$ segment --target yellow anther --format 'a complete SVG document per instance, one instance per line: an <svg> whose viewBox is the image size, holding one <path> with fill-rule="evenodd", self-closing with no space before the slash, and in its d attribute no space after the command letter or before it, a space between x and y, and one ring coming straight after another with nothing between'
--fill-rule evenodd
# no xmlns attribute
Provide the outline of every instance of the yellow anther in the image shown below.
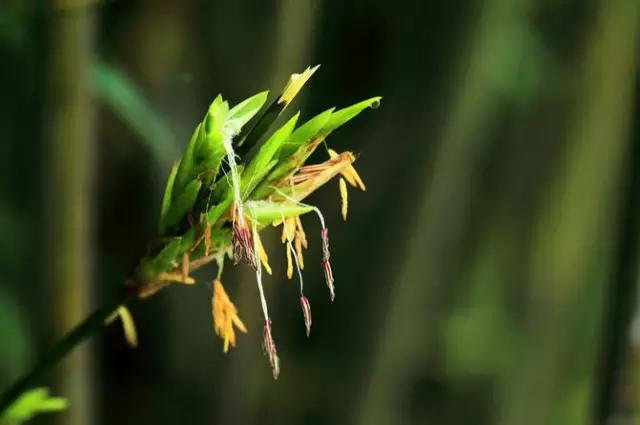
<svg viewBox="0 0 640 425"><path fill-rule="evenodd" d="M118 315L120 318L123 328L125 338L128 344L133 347L137 347L138 343L136 327L131 314L128 309L124 306L120 306L117 310Z"/></svg>
<svg viewBox="0 0 640 425"><path fill-rule="evenodd" d="M340 173L347 181L351 186L358 188L363 191L366 191L366 186L361 178L353 166L350 164L343 167ZM336 159L339 155L333 150L328 148L328 152L331 159Z"/></svg>
<svg viewBox="0 0 640 425"><path fill-rule="evenodd" d="M301 243L304 248L308 248L308 244L305 232L299 215L296 218L296 238L300 238L301 239Z"/></svg>
<svg viewBox="0 0 640 425"><path fill-rule="evenodd" d="M344 178L340 178L339 181L339 185L341 200L341 211L344 222L345 221L347 220L348 206L348 193L346 183Z"/></svg>
<svg viewBox="0 0 640 425"><path fill-rule="evenodd" d="M293 266L292 262L291 249L288 243L287 243L286 247L287 267L286 273L288 280L292 279L293 273Z"/></svg>
<svg viewBox="0 0 640 425"><path fill-rule="evenodd" d="M288 217L284 219L283 229L281 237L281 242L283 243L289 239L294 237L295 232L296 228L296 221L295 217Z"/></svg>
<svg viewBox="0 0 640 425"><path fill-rule="evenodd" d="M340 174L346 178L352 186L358 188L363 191L366 191L366 187L360 176L352 165L347 165Z"/></svg>
<svg viewBox="0 0 640 425"><path fill-rule="evenodd" d="M268 260L268 256L265 250L261 241L261 239L258 232L255 232L255 237L257 246L258 254L258 255L263 266L269 275L273 274L272 273L272 270L269 264Z"/></svg>
<svg viewBox="0 0 640 425"><path fill-rule="evenodd" d="M229 346L235 347L236 341L234 326L243 333L248 332L245 326L238 316L236 307L229 298L220 281L217 278L213 283L212 309L212 313L214 324L214 329L217 335L224 341L223 346L223 352L228 352Z"/></svg>
<svg viewBox="0 0 640 425"><path fill-rule="evenodd" d="M304 268L304 261L303 256L301 239L299 237L295 237L295 247L298 264L301 270L305 269Z"/></svg>

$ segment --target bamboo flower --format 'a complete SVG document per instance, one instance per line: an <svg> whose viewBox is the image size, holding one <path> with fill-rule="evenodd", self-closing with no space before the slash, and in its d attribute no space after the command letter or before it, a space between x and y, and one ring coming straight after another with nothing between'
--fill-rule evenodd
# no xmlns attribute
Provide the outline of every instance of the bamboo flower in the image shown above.
<svg viewBox="0 0 640 425"><path fill-rule="evenodd" d="M222 339L224 353L236 345L236 329L246 334L246 329L220 281L225 261L230 256L235 264L246 263L254 269L264 319L263 346L275 379L279 375L280 364L272 331L272 323L262 282L262 270L272 273L268 255L259 233L270 224L283 226L281 240L285 248L287 263L286 276L292 280L295 266L300 287L299 303L302 310L306 336L310 335L312 319L310 302L304 294L303 271L305 267L304 253L309 243L301 217L313 211L321 222L320 242L322 247L321 266L332 302L335 298L334 274L330 262L328 230L319 208L302 202L311 194L335 177L339 177L342 218L346 221L348 209L347 184L364 191L366 186L354 167L355 155L349 151L338 153L328 148L329 159L319 164L306 164L308 157L338 128L367 108L378 106L380 97L371 98L342 109L330 108L298 126L299 112L270 135L265 134L319 67L317 66L292 75L279 97L260 113L269 93L261 92L232 107L220 95L215 98L203 119L196 128L180 160L175 163L170 171L162 201L158 237L150 246L148 253L139 264L127 289L140 298L148 297L174 282L193 284L192 271L214 260L218 263L218 275L212 286L212 313L215 333ZM253 151L249 161L239 153L261 140L265 141ZM242 127L256 117L248 132Z"/></svg>

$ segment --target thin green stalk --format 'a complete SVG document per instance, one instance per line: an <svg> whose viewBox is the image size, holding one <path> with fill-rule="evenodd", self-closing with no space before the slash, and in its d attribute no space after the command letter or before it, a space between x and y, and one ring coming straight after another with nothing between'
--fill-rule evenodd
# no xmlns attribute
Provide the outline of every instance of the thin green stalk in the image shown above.
<svg viewBox="0 0 640 425"><path fill-rule="evenodd" d="M41 381L59 361L65 357L73 348L103 328L106 319L115 311L118 306L123 305L132 300L123 292L120 296L116 297L95 311L73 329L66 334L57 344L53 346L39 362L3 393L0 399L0 414L4 412L22 393L38 385Z"/></svg>
<svg viewBox="0 0 640 425"><path fill-rule="evenodd" d="M12 385L6 389L0 398L0 416L26 391L40 385L42 380L46 378L47 374L78 345L99 331L104 327L107 320L119 307L128 305L134 300L139 299L139 295L134 291L130 292L123 290L120 294L112 298L88 316L47 351L43 358ZM201 263L200 268L206 261Z"/></svg>

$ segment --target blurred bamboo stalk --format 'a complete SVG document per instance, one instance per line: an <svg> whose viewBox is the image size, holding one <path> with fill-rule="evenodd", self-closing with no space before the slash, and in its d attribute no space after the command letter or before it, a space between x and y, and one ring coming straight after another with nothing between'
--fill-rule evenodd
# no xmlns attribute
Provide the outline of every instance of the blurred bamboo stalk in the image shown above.
<svg viewBox="0 0 640 425"><path fill-rule="evenodd" d="M275 41L275 52L273 66L271 73L271 87L280 87L287 79L293 70L302 70L307 66L312 65L316 62L310 60L316 25L316 21L320 18L322 2L318 0L280 0L276 2L277 12L277 31Z"/></svg>
<svg viewBox="0 0 640 425"><path fill-rule="evenodd" d="M635 134L632 148L624 170L627 175L625 195L622 200L621 225L618 231L619 238L610 290L605 296L604 316L601 340L600 356L594 388L594 400L593 425L599 425L613 419L621 406L621 394L625 382L630 383L634 394L640 391L639 381L640 363L636 346L630 346L637 343L637 338L632 338L632 322L634 318L633 310L637 303L638 268L640 235L640 138ZM632 402L630 408L639 408L638 399L636 397L625 402ZM627 377L623 376L628 366L636 370L626 372Z"/></svg>
<svg viewBox="0 0 640 425"><path fill-rule="evenodd" d="M44 159L46 182L44 219L46 231L45 257L47 262L46 285L50 294L52 337L60 337L89 314L90 278L93 255L91 235L92 198L90 194L93 177L93 149L92 128L93 114L90 99L89 75L93 38L93 19L91 10L82 5L64 8L65 4L53 1L49 19L49 49L47 81L48 97L45 114L47 146ZM84 425L92 423L92 382L88 347L84 346L73 352L60 365L55 376L54 391L72 400L68 411L57 417L58 423L69 425Z"/></svg>
<svg viewBox="0 0 640 425"><path fill-rule="evenodd" d="M418 201L411 229L411 239L400 256L403 266L386 306L379 307L380 311L386 311L378 346L372 348L375 352L370 375L357 412L357 423L365 425L409 422L403 407L405 402L398 396L414 372L423 365L436 334L437 318L440 312L438 291L445 286L452 270L444 269L443 264L450 266L453 261L439 261L455 256L467 216L468 206L473 190L473 181L480 165L476 159L488 143L487 130L494 122L499 101L495 70L487 69L485 55L492 53L501 58L500 50L504 45L503 41L511 37L510 30L525 22L526 14L532 2L528 0L488 0L483 6L474 31L470 35L469 58L459 64L453 101L449 118L442 131L433 169L422 180L430 183L415 196ZM415 333L415 321L418 317L421 323L431 323L430 327Z"/></svg>
<svg viewBox="0 0 640 425"><path fill-rule="evenodd" d="M640 392L639 380L640 366L637 350L637 337L632 342L632 321L639 319L633 317L633 310L637 305L638 267L640 248L640 137L635 133L624 170L626 181L620 216L620 226L618 230L618 244L612 277L612 284L609 293L605 295L605 304L601 341L600 356L594 390L594 401L593 424L601 424L613 419L620 405L620 390L623 386L623 381L632 382L634 394ZM630 17L635 18L636 34L640 9L630 10ZM627 374L632 375L625 379L621 377L627 365L636 370ZM640 407L637 395L632 401L631 409ZM634 61L631 65L635 72L631 78L636 78L637 72ZM631 350L631 343L636 344ZM635 113L637 114L637 99Z"/></svg>
<svg viewBox="0 0 640 425"><path fill-rule="evenodd" d="M628 131L636 74L636 43L638 35L638 2L602 0L599 5L595 27L585 45L584 63L578 70L578 83L573 118L568 127L567 146L543 206L535 229L530 270L532 285L529 295L525 332L528 336L518 364L525 367L512 370L503 391L504 396L500 404L504 408L497 423L510 425L547 424L582 424L588 421L598 334L594 329L601 311L600 299L606 288L602 270L608 268L612 259L608 254L614 239L612 232L620 191L623 161L628 150ZM585 318L580 300L586 298L593 301L592 310ZM575 330L592 328L585 342Z"/></svg>

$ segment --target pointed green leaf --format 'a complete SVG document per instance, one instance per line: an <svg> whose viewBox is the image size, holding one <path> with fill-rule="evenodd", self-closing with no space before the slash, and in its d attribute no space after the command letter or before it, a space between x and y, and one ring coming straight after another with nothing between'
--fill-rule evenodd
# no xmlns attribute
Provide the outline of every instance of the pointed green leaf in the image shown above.
<svg viewBox="0 0 640 425"><path fill-rule="evenodd" d="M196 179L189 183L185 188L182 193L175 198L161 223L160 229L162 234L166 230L178 224L192 208L198 196L202 183L200 180Z"/></svg>
<svg viewBox="0 0 640 425"><path fill-rule="evenodd" d="M277 154L278 163L275 167L260 184L252 195L252 199L260 199L266 197L271 193L273 185L302 166L306 160L314 151L324 138L322 130L331 116L334 108L331 108L311 119L294 131L287 141L283 143L281 148Z"/></svg>
<svg viewBox="0 0 640 425"><path fill-rule="evenodd" d="M333 113L323 128L321 133L328 134L344 124L356 116L365 109L379 104L382 98L378 96L360 102L345 108L343 108Z"/></svg>
<svg viewBox="0 0 640 425"><path fill-rule="evenodd" d="M171 168L165 187L161 205L160 223L162 223L171 205L171 200L175 179L180 161L176 161ZM162 230L159 231L162 232Z"/></svg>
<svg viewBox="0 0 640 425"><path fill-rule="evenodd" d="M296 129L291 136L282 146L278 154L278 158L282 159L292 154L307 142L309 142L319 135L321 131L330 118L335 108L331 108L319 114Z"/></svg>
<svg viewBox="0 0 640 425"><path fill-rule="evenodd" d="M197 174L195 170L194 155L198 141L201 136L201 131L202 125L198 124L190 139L180 160L177 172L174 179L171 198L175 198L178 194L182 192L184 188Z"/></svg>
<svg viewBox="0 0 640 425"><path fill-rule="evenodd" d="M279 105L274 101L257 120L253 126L249 127L245 127L245 131L241 132L237 146L237 152L242 156L248 152L266 133L274 122L279 116L284 109L283 105Z"/></svg>
<svg viewBox="0 0 640 425"><path fill-rule="evenodd" d="M292 217L305 214L313 210L313 207L292 202L275 202L260 200L255 201L249 201L245 203L245 208L248 215L253 219L262 224L270 223L278 219L285 217Z"/></svg>
<svg viewBox="0 0 640 425"><path fill-rule="evenodd" d="M238 134L243 126L256 115L258 111L262 108L268 97L268 91L263 91L243 101L235 106L229 111L225 125L226 129L233 135Z"/></svg>
<svg viewBox="0 0 640 425"><path fill-rule="evenodd" d="M209 108L202 125L203 130L201 136L198 141L194 155L194 165L196 173L192 178L197 176L206 171L208 175L213 176L217 174L220 163L226 152L224 148L223 141L227 137L224 126L229 113L229 105L219 94Z"/></svg>
<svg viewBox="0 0 640 425"><path fill-rule="evenodd" d="M291 135L299 117L299 112L291 118L279 129L273 133L270 137L260 148L253 159L251 161L242 175L241 188L241 192L244 197L248 196L251 192L262 180L271 169L277 162L272 160L284 142L288 140Z"/></svg>
<svg viewBox="0 0 640 425"><path fill-rule="evenodd" d="M165 246L155 255L151 256L145 256L137 267L135 272L136 280L141 283L146 283L154 281L158 276L159 274L170 270L176 266L176 259L182 252L183 247L182 242L182 237L174 237L169 239Z"/></svg>
<svg viewBox="0 0 640 425"><path fill-rule="evenodd" d="M222 132L224 124L229 114L229 107L228 102L224 101L220 93L211 104L203 121L203 126L206 134L217 132Z"/></svg>
<svg viewBox="0 0 640 425"><path fill-rule="evenodd" d="M224 124L229 112L228 103L223 100L222 96L218 95L211 104L202 122L195 130L182 156L174 184L172 199L184 190L185 186L195 179L200 178L205 184L209 185L217 174L225 152L223 141L225 137Z"/></svg>
<svg viewBox="0 0 640 425"><path fill-rule="evenodd" d="M218 220L230 207L232 203L233 199L230 190L224 200L208 210L206 214L206 224L211 225L215 224Z"/></svg>

